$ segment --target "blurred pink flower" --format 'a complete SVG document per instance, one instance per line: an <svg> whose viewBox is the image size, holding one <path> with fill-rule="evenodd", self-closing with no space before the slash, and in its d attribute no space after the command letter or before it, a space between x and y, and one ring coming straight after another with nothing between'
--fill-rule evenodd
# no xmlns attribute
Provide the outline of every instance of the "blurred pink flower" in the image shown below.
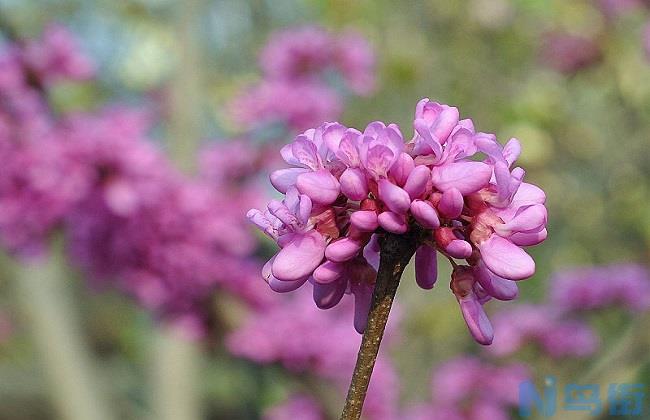
<svg viewBox="0 0 650 420"><path fill-rule="evenodd" d="M26 44L24 51L24 59L30 69L36 72L38 77L44 82L49 83L61 80L83 81L92 78L95 73L95 67L91 60L81 52L77 41L66 27L56 24L50 24L43 32L41 39L31 40Z"/></svg>
<svg viewBox="0 0 650 420"><path fill-rule="evenodd" d="M287 129L296 130L301 130L319 123L337 118L342 110L342 98L332 89L324 85L308 82L293 82L269 80L250 87L232 101L230 108L232 118L239 124L250 130L259 129L272 124L283 124Z"/></svg>
<svg viewBox="0 0 650 420"><path fill-rule="evenodd" d="M347 388L353 369L361 338L349 324L348 319L353 309L350 301L346 298L336 308L326 311L315 310L310 302L310 293L304 288L291 295L276 295L274 303L250 314L244 324L229 335L226 340L227 348L235 355L265 364L279 363L287 369L297 372L309 372L330 380L343 390ZM377 361L364 408L364 413L368 418L387 420L396 418L398 389L398 379L393 367L382 351ZM393 322L389 323L386 339L390 342L397 328L396 318L392 318Z"/></svg>
<svg viewBox="0 0 650 420"><path fill-rule="evenodd" d="M586 357L591 355L597 350L599 343L598 337L588 324L580 320L567 317L555 307L528 304L503 310L493 316L493 320L496 332L494 342L488 351L497 356L507 356L519 350L528 344L532 344L553 358L574 357Z"/></svg>
<svg viewBox="0 0 650 420"><path fill-rule="evenodd" d="M285 30L274 33L260 55L260 63L266 79L281 80L292 82L303 82L307 81L326 82L330 72L338 73L348 88L357 94L368 95L374 88L375 59L373 50L365 38L354 32L349 32L339 36L333 34L322 28L313 26L305 26Z"/></svg>
<svg viewBox="0 0 650 420"><path fill-rule="evenodd" d="M541 51L541 63L561 73L571 75L583 69L587 68L600 61L602 54L601 48L596 39L586 37L558 31L544 35Z"/></svg>
<svg viewBox="0 0 650 420"><path fill-rule="evenodd" d="M515 364L501 366L491 365L476 358L468 356L450 360L435 368L432 380L432 401L414 407L406 412L403 418L410 420L501 420L506 420L510 418L510 411L518 405L518 388L520 383L529 377L528 371L523 365Z"/></svg>
<svg viewBox="0 0 650 420"><path fill-rule="evenodd" d="M296 394L288 396L290 397L285 401L268 409L263 416L263 420L325 420L326 417L322 409L317 402L310 397L305 395Z"/></svg>
<svg viewBox="0 0 650 420"><path fill-rule="evenodd" d="M615 264L606 266L581 267L560 271L551 278L551 303L564 310L573 311L586 311L609 307L620 306L631 311L644 311L650 309L650 274L646 268L637 264Z"/></svg>

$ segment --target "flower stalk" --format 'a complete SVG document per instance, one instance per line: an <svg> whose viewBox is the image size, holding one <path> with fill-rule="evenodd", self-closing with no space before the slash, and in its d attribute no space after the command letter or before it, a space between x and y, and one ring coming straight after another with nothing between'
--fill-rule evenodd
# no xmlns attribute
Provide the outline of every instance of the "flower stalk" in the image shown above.
<svg viewBox="0 0 650 420"><path fill-rule="evenodd" d="M379 240L380 248L380 263L376 281L373 292L367 326L363 335L361 344L341 419L346 420L355 420L360 418L367 390L390 312L403 271L416 251L419 240L419 230L414 229L407 234L401 235L386 232Z"/></svg>

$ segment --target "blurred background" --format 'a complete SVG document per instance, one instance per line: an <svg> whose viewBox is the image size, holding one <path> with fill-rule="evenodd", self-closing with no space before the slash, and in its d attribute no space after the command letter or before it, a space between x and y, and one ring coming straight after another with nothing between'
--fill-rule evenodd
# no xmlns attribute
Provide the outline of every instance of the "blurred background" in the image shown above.
<svg viewBox="0 0 650 420"><path fill-rule="evenodd" d="M417 1L217 0L130 0L124 1L0 0L0 419L336 419L343 402L360 339L352 327L351 297L329 312L316 309L307 290L280 295L270 290L258 274L276 247L247 225L244 214L274 196L266 175L280 166L279 149L301 131L333 119L358 129L375 120L398 123L409 139L415 105L423 96L455 106L482 131L496 133L502 143L516 136L524 148L519 162L527 171L526 180L546 190L549 217L548 240L531 251L538 266L534 278L521 283L518 301L485 305L496 328L495 344L488 349L473 343L446 283L450 270L441 260L438 286L426 292L415 287L412 267L402 282L365 411L367 419L517 419L517 385L528 378L540 387L548 375L558 378L557 418L626 418L635 412L612 412L608 384L640 384L644 394L650 393L650 276L647 271L650 237L650 4L643 0L505 0ZM602 410L590 403L578 410L563 410L565 383L598 384ZM287 56L295 58L308 78L286 77ZM641 404L640 418L650 418L650 399L626 397L626 401Z"/></svg>

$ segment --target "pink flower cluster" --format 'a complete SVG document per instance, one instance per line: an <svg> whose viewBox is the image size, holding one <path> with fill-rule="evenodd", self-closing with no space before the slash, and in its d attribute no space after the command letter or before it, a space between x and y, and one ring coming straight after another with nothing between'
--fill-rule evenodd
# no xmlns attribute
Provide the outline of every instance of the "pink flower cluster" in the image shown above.
<svg viewBox="0 0 650 420"><path fill-rule="evenodd" d="M61 80L83 81L92 78L95 73L95 67L92 61L80 51L77 41L65 27L57 24L50 24L45 29L41 39L28 41L24 49L24 59L40 79L49 84Z"/></svg>
<svg viewBox="0 0 650 420"><path fill-rule="evenodd" d="M481 305L493 298L509 301L517 296L516 281L533 276L535 262L521 247L541 243L546 237L545 193L536 186L523 182L524 170L513 165L520 152L519 142L513 138L503 147L493 135L475 131L471 119L460 120L457 108L424 99L417 104L414 122L415 135L410 142L405 143L400 129L394 124L371 122L363 132L332 122L306 131L281 150L282 157L292 168L275 171L270 176L272 185L286 196L282 201L272 200L265 211L252 209L246 216L282 248L264 267L263 276L273 290L280 292L294 290L308 281L313 284L314 300L319 308L332 308L346 292L354 294L356 303L355 326L359 332L364 330L378 263L378 234L384 231L401 234L413 229L425 230L425 238L417 250L415 261L417 284L426 289L433 287L437 277L437 252L448 257L454 265L451 284L471 333L479 343L490 344L494 333ZM468 265L458 265L453 259L465 259ZM475 160L479 152L486 157L481 161Z"/></svg>
<svg viewBox="0 0 650 420"><path fill-rule="evenodd" d="M530 305L522 305L502 311L494 315L494 326L498 332L488 352L496 356L509 356L528 344L533 344L546 354L553 358L578 357L584 357L592 355L597 349L599 344L599 338L587 323L579 319L568 317L554 306Z"/></svg>
<svg viewBox="0 0 650 420"><path fill-rule="evenodd" d="M48 109L45 89L62 79L79 80L91 76L92 63L78 51L70 35L62 27L54 26L46 30L43 40L26 41L24 45L10 44L0 55L0 241L3 247L22 257L42 254L50 235L57 230L63 231L71 260L81 267L95 286L115 285L160 316L196 320L185 324L199 326L206 314L213 291L217 288L236 294L254 307L267 305L270 296L258 287L260 264L251 256L257 245L242 214L254 202L248 198L256 194L233 195L232 178L194 179L181 175L147 135L152 123L152 115L118 107L95 113L54 116Z"/></svg>
<svg viewBox="0 0 650 420"><path fill-rule="evenodd" d="M432 380L432 401L408 411L403 418L410 420L506 420L511 418L510 411L518 406L518 385L529 377L527 370L523 365L516 364L501 366L491 365L476 358L467 356L450 360L435 369Z"/></svg>
<svg viewBox="0 0 650 420"><path fill-rule="evenodd" d="M260 55L260 65L266 78L274 80L283 80L291 82L300 81L312 81L319 78L327 78L329 73L338 73L343 80L347 88L359 95L368 95L374 88L375 57L371 47L365 38L354 32L350 32L337 36L320 27L306 26L277 32L272 36Z"/></svg>
<svg viewBox="0 0 650 420"><path fill-rule="evenodd" d="M565 311L574 311L578 312L618 306L625 308L631 311L645 311L650 309L650 274L645 267L635 264L615 264L607 266L598 266L584 267L564 270L554 275L551 279L551 291L550 300L553 305Z"/></svg>
<svg viewBox="0 0 650 420"><path fill-rule="evenodd" d="M637 264L623 263L604 266L592 266L563 270L552 276L550 282L550 291L547 301L541 304L529 304L502 310L494 315L494 326L498 332L489 350L491 354L498 356L507 356L519 350L527 344L533 344L544 353L553 358L592 356L597 350L599 345L599 337L587 322L583 315L590 311L609 308L621 308L631 312L647 311L650 307L650 274L646 268Z"/></svg>
<svg viewBox="0 0 650 420"><path fill-rule="evenodd" d="M262 81L247 89L230 104L231 115L235 121L249 130L262 130L270 125L279 124L289 130L302 130L328 120L336 119L342 111L344 100L341 90L349 91L357 95L368 95L374 90L375 59L373 50L366 40L357 33L351 32L335 35L320 27L306 26L282 31L275 33L260 55L260 65L262 69Z"/></svg>
<svg viewBox="0 0 650 420"><path fill-rule="evenodd" d="M228 336L226 342L227 348L232 354L263 364L279 363L289 370L298 373L309 372L332 382L343 392L347 389L353 370L361 338L350 326L348 320L353 308L350 301L346 300L331 311L314 311L309 294L305 288L291 295L275 296L274 304L251 312L245 322ZM387 420L396 418L398 378L389 359L382 350L377 360L364 409L364 414L367 418ZM394 336L397 325L393 318L388 327L387 338L389 343Z"/></svg>

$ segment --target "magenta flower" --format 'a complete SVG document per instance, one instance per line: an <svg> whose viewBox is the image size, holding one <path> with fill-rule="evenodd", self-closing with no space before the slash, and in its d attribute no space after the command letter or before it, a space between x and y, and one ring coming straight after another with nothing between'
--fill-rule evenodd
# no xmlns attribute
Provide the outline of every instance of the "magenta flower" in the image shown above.
<svg viewBox="0 0 650 420"><path fill-rule="evenodd" d="M51 24L44 31L40 40L32 40L25 45L24 52L24 59L31 69L36 72L39 78L48 83L63 80L81 81L90 79L95 74L95 67L91 60L80 51L77 41L65 27L55 24Z"/></svg>
<svg viewBox="0 0 650 420"><path fill-rule="evenodd" d="M522 148L515 138L502 147L494 135L476 132L471 120L460 120L457 108L424 99L417 104L414 122L415 135L409 143L404 142L400 129L394 124L372 122L362 131L330 122L306 131L281 149L283 158L293 168L276 170L270 177L274 188L287 195L283 202L271 201L266 212L251 210L247 216L282 248L266 267L265 277L276 291L290 291L309 281L314 285L314 299L320 308L332 308L346 292L354 294L357 307L354 326L360 331L364 329L378 265L378 236L385 232L404 234L415 229L423 230L423 238L416 253L416 281L424 289L431 289L437 280L437 252L453 260L466 260L467 265L454 264L451 287L458 300L464 317L474 338L485 345L491 343L493 331L482 307L489 299L511 300L517 296L518 290L515 282L532 276L535 269L534 261L521 247L539 244L546 238L545 193L536 186L523 182L524 170L518 167L511 169ZM474 160L479 151L486 156L482 161Z"/></svg>
<svg viewBox="0 0 650 420"><path fill-rule="evenodd" d="M303 130L324 121L331 120L338 117L342 110L342 99L335 91L325 85L308 82L290 82L279 80L268 80L247 89L240 95L235 98L230 105L230 113L234 121L250 131L274 124L279 124L291 130Z"/></svg>
<svg viewBox="0 0 650 420"><path fill-rule="evenodd" d="M497 332L493 343L489 350L493 354L499 356L507 356L519 350L527 344L532 344L546 354L553 358L574 357L586 357L591 355L597 350L599 343L598 335L584 322L578 319L564 316L561 310L551 306L529 305L521 305L510 309L501 311L494 316L494 325Z"/></svg>
<svg viewBox="0 0 650 420"><path fill-rule="evenodd" d="M278 363L289 370L300 373L307 372L331 381L343 390L349 382L360 340L360 336L349 326L349 318L354 310L350 299L345 299L335 308L325 311L314 311L309 292L303 288L291 294L276 295L273 304L251 312L243 324L226 338L227 349L235 355L263 364ZM397 419L398 395L399 384L397 374L386 354L382 352L377 361L377 365L370 384L368 398L364 407L364 415L371 419ZM392 318L386 334L389 342L393 339L398 327L399 318Z"/></svg>
<svg viewBox="0 0 650 420"><path fill-rule="evenodd" d="M260 64L267 79L280 80L291 82L303 82L307 81L321 83L332 77L330 73L336 73L343 81L347 88L360 95L367 95L374 89L375 56L372 48L362 36L353 32L345 33L339 37L322 28L310 26L282 30L274 34L260 55Z"/></svg>
<svg viewBox="0 0 650 420"><path fill-rule="evenodd" d="M645 267L635 264L612 264L614 265L576 268L562 271L554 275L551 279L551 302L563 310L579 312L619 306L634 312L643 311L650 309L650 274Z"/></svg>
<svg viewBox="0 0 650 420"><path fill-rule="evenodd" d="M528 371L523 365L515 364L500 366L491 365L473 357L461 357L447 361L435 369L432 380L432 400L411 410L405 414L405 418L412 420L441 420L445 419L464 420L506 420L511 418L510 411L517 407L519 395L518 387L520 383L529 377Z"/></svg>

